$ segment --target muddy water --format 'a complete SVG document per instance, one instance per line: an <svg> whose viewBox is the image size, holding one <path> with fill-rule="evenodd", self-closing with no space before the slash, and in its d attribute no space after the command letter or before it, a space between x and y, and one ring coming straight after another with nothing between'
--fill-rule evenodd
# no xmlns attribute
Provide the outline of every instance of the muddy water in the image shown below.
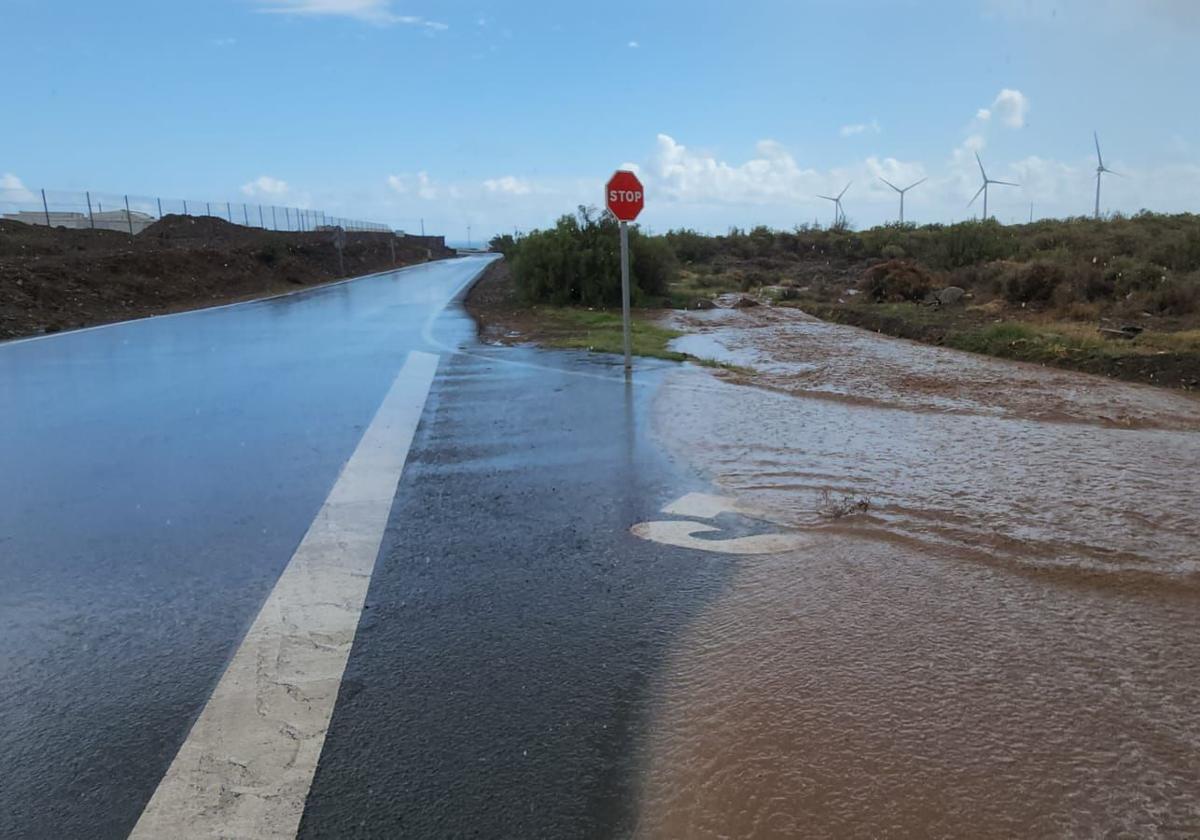
<svg viewBox="0 0 1200 840"><path fill-rule="evenodd" d="M703 370L681 370L657 397L655 428L668 447L697 465L726 493L767 512L776 529L805 531L813 547L787 554L697 561L737 564L733 582L681 641L660 686L649 746L639 832L644 837L989 837L1200 836L1200 410L1188 396L953 353L769 312L720 313L701 323L703 340L768 370L757 388L723 382ZM832 520L820 512L823 493L871 500L868 512Z"/></svg>

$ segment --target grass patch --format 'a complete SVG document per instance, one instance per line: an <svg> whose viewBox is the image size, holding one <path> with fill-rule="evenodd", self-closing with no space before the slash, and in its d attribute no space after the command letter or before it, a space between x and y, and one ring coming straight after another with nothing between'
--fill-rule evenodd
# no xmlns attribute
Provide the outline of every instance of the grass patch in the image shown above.
<svg viewBox="0 0 1200 840"><path fill-rule="evenodd" d="M621 315L615 312L567 307L538 306L530 310L537 324L538 342L545 346L569 349L582 349L600 353L623 354L623 332ZM631 342L633 355L685 362L691 358L688 354L669 350L667 346L670 341L681 336L681 332L660 326L636 317L631 322Z"/></svg>
<svg viewBox="0 0 1200 840"><path fill-rule="evenodd" d="M623 355L623 332L621 315L617 312L566 307L538 306L529 310L537 325L535 340L542 346L564 349L576 349L618 355ZM755 372L751 369L668 349L669 342L685 333L653 323L635 311L631 323L631 349L633 355L679 362L691 362L706 367L723 369L750 376Z"/></svg>

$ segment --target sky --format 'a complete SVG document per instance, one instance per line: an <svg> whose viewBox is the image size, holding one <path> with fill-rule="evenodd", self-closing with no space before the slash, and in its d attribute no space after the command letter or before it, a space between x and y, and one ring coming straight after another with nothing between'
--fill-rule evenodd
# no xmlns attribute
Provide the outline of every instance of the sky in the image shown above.
<svg viewBox="0 0 1200 840"><path fill-rule="evenodd" d="M1195 0L814 0L810 2L611 0L605 3L344 0L0 0L0 62L5 80L0 119L0 201L34 197L40 188L312 208L460 240L547 226L580 204L601 205L605 180L618 167L636 169L646 186L646 208L638 222L655 232L684 226L711 233L763 224L779 228L832 220L832 204L816 196L841 192L848 221L858 228L896 219L899 198L880 178L902 187L926 177L905 199L907 221L948 222L980 215L978 152L990 177L1021 184L989 190L989 212L1004 222L1093 212L1097 131L1109 175L1101 185L1104 212L1200 210L1199 5Z"/></svg>

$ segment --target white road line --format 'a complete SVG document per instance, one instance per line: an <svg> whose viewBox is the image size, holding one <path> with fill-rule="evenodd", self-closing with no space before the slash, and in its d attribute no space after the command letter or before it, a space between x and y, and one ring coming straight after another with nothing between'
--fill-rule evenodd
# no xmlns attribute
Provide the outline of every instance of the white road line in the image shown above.
<svg viewBox="0 0 1200 840"><path fill-rule="evenodd" d="M397 486L438 364L437 355L412 352L298 548L274 587L130 836L134 838L294 838L323 744Z"/></svg>

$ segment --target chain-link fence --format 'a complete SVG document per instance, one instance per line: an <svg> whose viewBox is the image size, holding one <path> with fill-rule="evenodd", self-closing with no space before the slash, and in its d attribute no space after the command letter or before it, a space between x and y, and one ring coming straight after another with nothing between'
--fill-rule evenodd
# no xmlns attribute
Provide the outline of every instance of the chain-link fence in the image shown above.
<svg viewBox="0 0 1200 840"><path fill-rule="evenodd" d="M104 229L120 231L135 235L165 215L178 214L199 217L217 217L234 224L271 230L306 231L339 227L353 231L389 232L390 228L384 224L328 215L322 210L240 201L215 201L163 198L154 196L0 187L0 218L38 225L76 229Z"/></svg>

